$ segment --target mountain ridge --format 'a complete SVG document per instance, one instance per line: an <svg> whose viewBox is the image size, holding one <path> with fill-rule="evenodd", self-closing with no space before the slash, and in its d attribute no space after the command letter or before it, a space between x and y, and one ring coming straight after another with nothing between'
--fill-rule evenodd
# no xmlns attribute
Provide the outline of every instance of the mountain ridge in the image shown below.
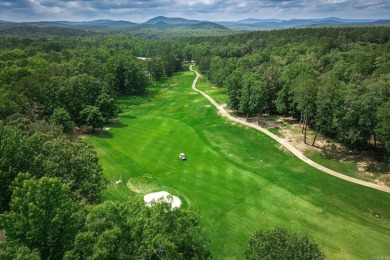
<svg viewBox="0 0 390 260"><path fill-rule="evenodd" d="M194 20L178 17L173 17L157 16L142 23L136 23L128 21L120 20L103 19L88 21L51 21L29 22L13 22L4 20L0 20L0 24L3 26L19 24L50 25L65 27L70 27L86 29L91 28L113 28L109 30L139 28L170 29L175 28L213 30L232 30L243 31L266 30L280 29L299 28L322 27L357 26L390 26L390 19L346 19L335 17L331 17L308 19L301 19L297 18L284 20L280 19L267 19L251 18L235 21L214 21Z"/></svg>

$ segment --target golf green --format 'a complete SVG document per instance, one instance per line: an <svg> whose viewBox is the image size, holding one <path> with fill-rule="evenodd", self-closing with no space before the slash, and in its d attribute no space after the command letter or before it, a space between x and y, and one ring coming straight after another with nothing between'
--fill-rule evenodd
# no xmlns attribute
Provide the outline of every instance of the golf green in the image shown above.
<svg viewBox="0 0 390 260"><path fill-rule="evenodd" d="M166 84L169 88L149 102L131 107L128 111L120 115L116 123L107 126L105 130L83 140L94 146L98 154L106 177L110 184L104 195L106 199L125 201L128 197L143 196L148 193L165 190L180 197L183 202L182 207L198 212L201 222L212 242L210 248L215 259L242 259L247 240L256 231L260 229L265 230L280 226L286 227L292 231L308 235L318 242L319 246L329 259L363 259L390 256L390 194L353 184L325 174L307 165L282 148L277 142L255 130L232 123L219 116L216 109L202 96L190 89L196 74L190 72L182 72L171 78ZM178 158L181 152L186 154L187 160L183 161ZM114 184L118 180L123 180L118 184Z"/></svg>

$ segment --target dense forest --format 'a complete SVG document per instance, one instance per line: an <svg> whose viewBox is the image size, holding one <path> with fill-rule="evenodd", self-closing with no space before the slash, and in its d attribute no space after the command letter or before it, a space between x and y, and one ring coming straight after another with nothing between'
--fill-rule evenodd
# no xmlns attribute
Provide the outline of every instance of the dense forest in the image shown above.
<svg viewBox="0 0 390 260"><path fill-rule="evenodd" d="M342 143L351 149L362 150L375 147L382 151L390 152L390 63L389 59L390 41L390 29L385 27L374 28L334 28L312 29L294 29L266 32L254 32L223 37L207 38L194 38L181 42L183 59L194 59L209 81L227 90L228 96L227 105L232 109L247 115L267 113L286 115L292 115L301 120L304 130L309 126Z"/></svg>

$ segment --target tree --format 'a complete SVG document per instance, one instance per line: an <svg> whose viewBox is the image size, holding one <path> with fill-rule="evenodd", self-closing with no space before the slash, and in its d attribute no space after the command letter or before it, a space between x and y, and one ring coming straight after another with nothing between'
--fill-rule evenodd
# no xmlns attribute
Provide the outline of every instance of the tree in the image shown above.
<svg viewBox="0 0 390 260"><path fill-rule="evenodd" d="M265 68L261 68L260 73L263 74L264 84L265 82L265 88L267 95L267 105L266 109L271 113L277 112L276 111L276 104L277 94L281 88L280 84L278 80L281 74L281 70L278 66L266 64Z"/></svg>
<svg viewBox="0 0 390 260"><path fill-rule="evenodd" d="M74 247L65 255L65 259L78 259L82 258L99 259L162 259L205 259L210 258L210 253L208 250L209 241L204 236L203 230L199 226L197 218L193 213L180 209L171 210L171 204L159 203L151 207L146 207L143 201L131 200L125 203L108 201L91 208L86 218L86 222L84 227L78 234L75 240Z"/></svg>
<svg viewBox="0 0 390 260"><path fill-rule="evenodd" d="M16 177L21 172L34 171L37 167L34 158L41 152L42 140L38 135L27 136L21 130L11 126L3 125L0 121L0 188L0 211L8 210L10 198L11 198L11 191L9 187Z"/></svg>
<svg viewBox="0 0 390 260"><path fill-rule="evenodd" d="M322 132L329 136L336 136L336 130L332 122L338 107L342 106L343 99L342 92L344 86L341 81L337 79L332 77L328 74L323 74L321 77L321 87L318 88L316 100L316 122L317 126L320 126Z"/></svg>
<svg viewBox="0 0 390 260"><path fill-rule="evenodd" d="M247 114L247 121L250 114L257 113L258 115L258 121L260 115L267 107L267 99L268 95L265 84L263 80L259 74L255 72L246 72L242 77L242 87L238 107L239 112Z"/></svg>
<svg viewBox="0 0 390 260"><path fill-rule="evenodd" d="M251 86L247 84L244 84L242 88L239 102L238 111L242 113L246 114L246 120L250 119L249 118L249 113L250 115L253 111L251 107L250 101L251 99Z"/></svg>
<svg viewBox="0 0 390 260"><path fill-rule="evenodd" d="M71 119L70 115L69 114L65 109L61 107L56 107L58 108L55 108L53 113L51 117L50 116L50 121L63 127L63 132L70 135L72 134L74 129L75 125Z"/></svg>
<svg viewBox="0 0 390 260"><path fill-rule="evenodd" d="M163 75L163 62L161 58L157 57L146 61L148 71L152 76L154 79L158 81L162 79Z"/></svg>
<svg viewBox="0 0 390 260"><path fill-rule="evenodd" d="M40 162L44 176L59 178L68 185L72 193L71 196L76 199L84 201L89 204L93 203L97 203L101 201L101 194L106 184L106 182L103 176L102 169L98 162L98 157L92 146L86 145L82 143L69 141L64 139L56 139L45 142L42 148L42 153L35 159Z"/></svg>
<svg viewBox="0 0 390 260"><path fill-rule="evenodd" d="M27 246L12 242L0 242L0 259L5 260L12 260L16 259L21 260L41 260L41 258L39 253L36 249L32 250L30 250Z"/></svg>
<svg viewBox="0 0 390 260"><path fill-rule="evenodd" d="M142 67L139 62L134 58L132 54L127 52L121 51L109 60L106 65L107 67L107 72L112 73L115 77L112 78L111 87L117 92L123 94L143 94L148 84L148 80Z"/></svg>
<svg viewBox="0 0 390 260"><path fill-rule="evenodd" d="M22 104L24 100L24 97L15 93L9 92L4 90L0 88L0 120L5 119L9 116L15 113L17 113L21 111Z"/></svg>
<svg viewBox="0 0 390 260"><path fill-rule="evenodd" d="M287 86L284 86L281 90L277 92L276 105L277 111L282 114L283 114L284 119L286 116L290 111L291 107L291 103L289 94L289 90Z"/></svg>
<svg viewBox="0 0 390 260"><path fill-rule="evenodd" d="M81 207L70 199L69 194L70 190L57 179L44 177L38 180L34 179L27 179L31 176L25 175L19 175L14 184L10 210L9 212L1 216L2 225L5 230L6 238L6 243L17 243L27 247L31 250L37 250L43 259L58 259L62 258L66 250L70 248L77 232L81 227L82 222Z"/></svg>
<svg viewBox="0 0 390 260"><path fill-rule="evenodd" d="M80 113L81 122L89 126L92 126L94 132L95 128L102 128L104 125L105 121L101 113L97 107L95 106L88 105L87 107L83 109Z"/></svg>
<svg viewBox="0 0 390 260"><path fill-rule="evenodd" d="M376 116L375 114L376 110L373 106L375 103L373 94L368 92L366 87L361 85L348 84L342 94L343 96L343 103L339 110L336 111L334 121L337 128L337 139L352 149L363 149L368 146L368 142L372 136L376 123Z"/></svg>
<svg viewBox="0 0 390 260"><path fill-rule="evenodd" d="M378 109L376 115L378 122L375 129L376 134L378 139L382 144L384 148L387 153L390 153L390 101L387 102L382 104Z"/></svg>
<svg viewBox="0 0 390 260"><path fill-rule="evenodd" d="M301 74L293 81L293 85L291 90L293 95L292 99L295 103L297 110L301 112L301 120L303 127L302 131L304 132L304 143L306 143L306 136L309 120L315 113L315 104L317 93L317 88L316 79L315 75L311 74Z"/></svg>
<svg viewBox="0 0 390 260"><path fill-rule="evenodd" d="M115 118L117 115L117 108L116 101L112 97L105 93L103 93L98 97L97 102L97 106L103 117L103 118L107 120L108 119Z"/></svg>
<svg viewBox="0 0 390 260"><path fill-rule="evenodd" d="M267 109L268 101L268 92L265 84L263 80L259 74L254 72L246 72L243 77L243 90L249 90L250 94L248 103L248 107L249 113L258 113L258 123L261 114Z"/></svg>
<svg viewBox="0 0 390 260"><path fill-rule="evenodd" d="M281 228L280 227L273 230L267 231L257 231L248 242L247 248L244 252L246 259L300 259L304 260L321 259L325 259L324 254L320 250L316 243L306 236L299 236L296 234L289 233L287 229Z"/></svg>
<svg viewBox="0 0 390 260"><path fill-rule="evenodd" d="M285 116L288 113L295 108L293 102L294 93L293 95L294 88L294 84L301 81L296 79L300 76L299 75L308 73L314 70L308 66L308 65L300 61L296 61L286 66L284 70L281 74L278 81L282 85L281 90L278 91L276 97L276 103L277 111L281 113Z"/></svg>
<svg viewBox="0 0 390 260"><path fill-rule="evenodd" d="M101 193L104 188L106 183L103 176L101 167L98 162L98 157L92 147L81 142L73 142L64 138L61 131L59 132L56 126L41 121L31 122L24 118L14 116L8 119L8 125L0 124L0 211L7 211L11 195L10 185L20 172L29 172L33 177L40 178L44 176L61 178L63 182L69 185L72 195L75 199L86 201L88 203L93 203L100 202L101 198Z"/></svg>
<svg viewBox="0 0 390 260"><path fill-rule="evenodd" d="M227 104L229 108L236 110L239 110L239 106L240 102L242 87L242 77L243 73L244 73L242 69L238 69L234 71L225 79L224 84L225 88L226 86L228 96L227 100Z"/></svg>

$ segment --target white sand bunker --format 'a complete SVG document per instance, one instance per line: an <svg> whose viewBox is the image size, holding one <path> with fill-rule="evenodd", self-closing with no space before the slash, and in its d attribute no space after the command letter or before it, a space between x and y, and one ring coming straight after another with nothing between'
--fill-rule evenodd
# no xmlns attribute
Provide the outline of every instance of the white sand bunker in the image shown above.
<svg viewBox="0 0 390 260"><path fill-rule="evenodd" d="M165 191L161 191L159 192L151 193L144 196L144 202L145 202L147 206L150 206L154 203L161 201L166 202L171 204L172 208L172 209L180 207L182 203L179 197L171 195L171 194Z"/></svg>

